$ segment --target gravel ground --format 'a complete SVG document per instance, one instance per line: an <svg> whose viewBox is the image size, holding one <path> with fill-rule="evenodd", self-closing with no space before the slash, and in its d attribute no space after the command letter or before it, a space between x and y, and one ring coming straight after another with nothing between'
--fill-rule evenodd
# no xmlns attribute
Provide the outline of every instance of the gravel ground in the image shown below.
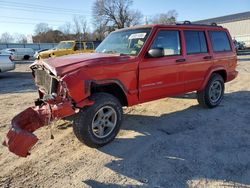
<svg viewBox="0 0 250 188"><path fill-rule="evenodd" d="M0 146L0 187L113 187L153 187L157 188L168 187L250 187L250 55L248 56L239 56L238 70L239 74L238 78L231 82L226 84L225 98L220 106L214 109L204 109L198 106L194 93L172 98L167 98L124 109L125 113L125 119L118 137L111 143L103 148L97 149L88 148L77 140L72 131L72 125L67 122L61 121L51 126L39 129L36 133L40 139L38 143L33 149L31 155L26 158L21 158L9 153L5 147ZM9 122L13 116L31 105L37 96L36 90L27 63L18 64L15 71L0 74L0 142L8 131ZM50 131L52 131L55 138L50 140Z"/></svg>

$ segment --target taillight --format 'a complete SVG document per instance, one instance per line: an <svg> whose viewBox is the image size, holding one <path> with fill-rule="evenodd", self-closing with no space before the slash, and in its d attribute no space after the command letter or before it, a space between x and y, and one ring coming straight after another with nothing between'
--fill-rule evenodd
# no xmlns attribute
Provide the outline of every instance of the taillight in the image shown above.
<svg viewBox="0 0 250 188"><path fill-rule="evenodd" d="M12 56L9 56L9 58L12 62L14 60Z"/></svg>

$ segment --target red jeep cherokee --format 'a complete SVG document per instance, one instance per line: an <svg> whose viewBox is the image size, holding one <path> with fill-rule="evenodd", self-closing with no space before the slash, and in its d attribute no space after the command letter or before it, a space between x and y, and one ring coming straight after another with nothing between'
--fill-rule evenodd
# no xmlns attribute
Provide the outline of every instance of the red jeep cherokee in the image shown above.
<svg viewBox="0 0 250 188"><path fill-rule="evenodd" d="M193 91L197 91L198 103L205 107L212 108L220 104L224 94L224 83L233 80L237 75L236 67L237 59L233 43L228 31L220 26L212 25L195 25L188 23L172 25L150 25L128 28L113 32L96 48L96 53L73 55L37 61L30 66L38 89L39 97L35 102L35 106L27 109L13 118L11 128L4 143L11 152L24 157L28 155L31 148L39 139L32 133L38 128L48 124L54 120L70 116L74 117L73 129L76 136L80 141L91 147L103 146L113 140L119 131L122 121L123 112L122 107L134 105L166 97L182 94Z"/></svg>

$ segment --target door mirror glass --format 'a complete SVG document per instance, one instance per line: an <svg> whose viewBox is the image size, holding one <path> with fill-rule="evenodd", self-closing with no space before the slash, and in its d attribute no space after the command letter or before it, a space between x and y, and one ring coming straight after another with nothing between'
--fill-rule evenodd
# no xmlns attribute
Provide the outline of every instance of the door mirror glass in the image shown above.
<svg viewBox="0 0 250 188"><path fill-rule="evenodd" d="M153 48L155 49L150 49L148 52L148 57L157 58L165 56L164 55L164 49L162 48Z"/></svg>

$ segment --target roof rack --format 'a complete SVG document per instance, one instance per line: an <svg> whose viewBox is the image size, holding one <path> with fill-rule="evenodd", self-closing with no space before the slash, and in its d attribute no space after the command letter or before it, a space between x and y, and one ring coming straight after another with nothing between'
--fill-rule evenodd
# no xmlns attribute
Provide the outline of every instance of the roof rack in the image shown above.
<svg viewBox="0 0 250 188"><path fill-rule="evenodd" d="M223 26L218 26L217 23L214 22L209 25L207 24L197 24L190 22L192 21L185 20L185 21L178 23L175 24L178 25L186 25L201 26L206 26L217 27L221 27Z"/></svg>

